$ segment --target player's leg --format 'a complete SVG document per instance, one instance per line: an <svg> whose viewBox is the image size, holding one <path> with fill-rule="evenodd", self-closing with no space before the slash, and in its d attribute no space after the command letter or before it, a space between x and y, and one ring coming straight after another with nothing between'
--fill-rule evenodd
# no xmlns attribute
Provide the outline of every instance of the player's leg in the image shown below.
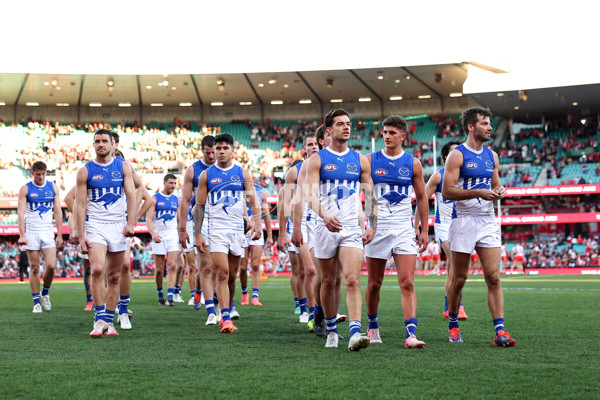
<svg viewBox="0 0 600 400"><path fill-rule="evenodd" d="M462 295L462 290L466 282L468 275L469 265L471 257L470 253L465 252L451 251L451 269L447 294L449 317L449 334L450 341L462 343L462 338L459 331L458 316Z"/></svg>
<svg viewBox="0 0 600 400"><path fill-rule="evenodd" d="M298 271L296 282L299 299L300 314L299 321L301 323L308 323L308 302L306 290L305 279L305 270L303 260L299 252L296 258L297 259Z"/></svg>
<svg viewBox="0 0 600 400"><path fill-rule="evenodd" d="M321 286L322 276L321 271L318 260L314 255L314 248L311 248L310 250L313 263L316 272L315 277L313 284L313 291L315 295L315 310L314 325L313 329L314 333L324 338L327 334L325 321L324 310L322 306L321 295ZM336 306L339 310L339 303L336 292ZM338 280L336 279L336 286ZM340 277L339 281L341 281Z"/></svg>
<svg viewBox="0 0 600 400"><path fill-rule="evenodd" d="M230 253L228 256L229 276L228 281L228 287L229 301L223 304L231 313L231 309L235 306L234 305L235 284L241 256L237 256Z"/></svg>
<svg viewBox="0 0 600 400"><path fill-rule="evenodd" d="M260 293L260 263L262 255L263 250L263 246L259 245L249 245L249 252L252 271L252 305L262 305L259 299Z"/></svg>
<svg viewBox="0 0 600 400"><path fill-rule="evenodd" d="M336 267L336 257L324 259L319 257L318 262L321 273L321 284L320 297L327 327L327 335L334 333L337 335L337 320L336 322L337 309L335 303L335 283L337 274ZM337 347L337 342L334 346L330 347Z"/></svg>
<svg viewBox="0 0 600 400"><path fill-rule="evenodd" d="M368 323L368 328L367 333L371 343L382 343L379 332L378 317L378 306L380 298L380 290L383 280L385 271L386 259L366 257L368 276L368 281L365 295L366 299Z"/></svg>
<svg viewBox="0 0 600 400"><path fill-rule="evenodd" d="M414 284L414 269L416 262L416 254L394 254L394 261L396 265L398 276L398 280L401 291L401 299L406 333L405 348L421 348L425 347L425 342L421 341L416 338L416 328L418 324L417 315L417 302Z"/></svg>
<svg viewBox="0 0 600 400"><path fill-rule="evenodd" d="M132 277L131 272L131 261L130 240L127 238L127 246L123 256L123 260L121 264L119 285L120 287L120 295L117 310L119 315L118 320L122 329L131 329L132 327L129 320L128 309L128 305L130 301L130 294Z"/></svg>
<svg viewBox="0 0 600 400"><path fill-rule="evenodd" d="M210 253L217 278L216 292L220 303L225 307L225 305L230 303L229 294L229 266L228 253L218 252L212 252ZM221 309L222 318L225 319L223 313L223 309ZM228 314L226 318L230 318Z"/></svg>
<svg viewBox="0 0 600 400"><path fill-rule="evenodd" d="M440 246L442 250L446 256L446 267L447 273L445 281L445 303L443 315L444 319L448 318L448 302L447 298L448 288L450 283L450 279L452 271L452 258L450 250L450 244L448 240L442 242ZM463 304L461 300L459 308L459 320L467 320L468 318L464 308Z"/></svg>
<svg viewBox="0 0 600 400"><path fill-rule="evenodd" d="M294 297L295 310L295 314L300 314L300 310L298 293L297 284L297 271L298 267L297 260L297 253L288 250L288 254L290 261L291 268L290 283L292 293Z"/></svg>
<svg viewBox="0 0 600 400"><path fill-rule="evenodd" d="M185 271L185 262L184 258L183 253L178 253L176 258L175 283L175 290L173 299L175 303L182 303L184 302L181 296L182 287L184 279Z"/></svg>
<svg viewBox="0 0 600 400"><path fill-rule="evenodd" d="M28 257L30 265L29 283L31 291L34 304L33 313L41 313L42 311L41 301L40 294L40 277L39 273L40 267L40 251L36 250L27 250Z"/></svg>
<svg viewBox="0 0 600 400"><path fill-rule="evenodd" d="M184 257L188 272L188 282L190 293L190 299L187 305L194 305L194 301L196 290L196 278L197 274L196 261L196 257L192 248L192 251L184 252Z"/></svg>
<svg viewBox="0 0 600 400"><path fill-rule="evenodd" d="M314 284L316 273L316 269L311 256L308 246L309 245L305 243L298 248L300 258L302 263L304 275L304 287L307 301L308 313L305 318L301 318L300 322L308 323L310 321L314 318L315 304Z"/></svg>
<svg viewBox="0 0 600 400"><path fill-rule="evenodd" d="M50 288L55 274L57 257L56 256L56 249L53 241L45 245L49 245L52 247L43 247L41 250L45 263L45 269L42 277L43 283L42 292L41 290L42 307L47 311L51 311L51 305L49 293Z"/></svg>
<svg viewBox="0 0 600 400"><path fill-rule="evenodd" d="M249 246L244 248L244 254L242 258L241 257L239 272L240 281L242 296L241 305L249 305L249 297L247 285L248 285L248 272L247 274L249 254L250 252Z"/></svg>
<svg viewBox="0 0 600 400"><path fill-rule="evenodd" d="M165 302L163 290L163 280L165 261L165 254L155 254L153 255L155 266L155 281L157 290L158 300L158 305L165 305Z"/></svg>
<svg viewBox="0 0 600 400"><path fill-rule="evenodd" d="M177 284L177 276L178 252L174 251L168 251L166 260L167 274L167 300L165 305L170 307L174 306L175 285Z"/></svg>
<svg viewBox="0 0 600 400"><path fill-rule="evenodd" d="M94 328L90 334L93 337L100 337L106 330L106 304L107 294L105 278L106 276L106 257L107 247L104 243L92 242L88 248L88 252L91 274L91 286L95 307Z"/></svg>
<svg viewBox="0 0 600 400"><path fill-rule="evenodd" d="M90 263L88 258L82 258L82 262L84 271L83 277L84 285L86 293L86 306L83 311L93 311L93 298L90 283L91 272Z"/></svg>
<svg viewBox="0 0 600 400"><path fill-rule="evenodd" d="M105 317L104 319L107 325L106 335L119 335L114 328L113 321L118 301L119 301L121 268L125 251L113 252L108 251L106 254L106 278L107 284L105 306Z"/></svg>
<svg viewBox="0 0 600 400"><path fill-rule="evenodd" d="M216 325L218 322L212 294L216 289L214 285L215 273L215 268L213 263L211 253L208 252L204 253L198 252L197 256L199 264L202 292L204 293L205 305L207 313L207 325Z"/></svg>

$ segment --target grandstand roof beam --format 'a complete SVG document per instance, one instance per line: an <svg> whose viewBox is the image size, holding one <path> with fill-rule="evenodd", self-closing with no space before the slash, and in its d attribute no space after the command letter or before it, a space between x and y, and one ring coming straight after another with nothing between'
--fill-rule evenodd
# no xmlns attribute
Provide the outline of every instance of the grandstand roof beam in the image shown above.
<svg viewBox="0 0 600 400"><path fill-rule="evenodd" d="M191 73L190 76L197 98L199 102L200 108L200 119L203 123L204 121L204 112L203 103L198 89L197 84L193 75Z"/></svg>
<svg viewBox="0 0 600 400"><path fill-rule="evenodd" d="M248 73L242 73L245 78L250 88L254 94L258 101L260 105L261 117L261 123L264 123L264 105L262 100L255 89L250 80L247 74Z"/></svg>
<svg viewBox="0 0 600 400"><path fill-rule="evenodd" d="M442 112L444 111L443 95L430 86L416 75L416 74L412 73L409 69L405 67L401 67L402 69L416 80L433 93L440 99L440 101Z"/></svg>
<svg viewBox="0 0 600 400"><path fill-rule="evenodd" d="M26 73L24 78L14 104L14 123L17 124L17 107L21 96L25 86L30 74Z"/></svg>
<svg viewBox="0 0 600 400"><path fill-rule="evenodd" d="M142 98L140 80L140 76L136 74L136 78L138 93L139 115L140 122L140 126L143 126L143 109Z"/></svg>
<svg viewBox="0 0 600 400"><path fill-rule="evenodd" d="M384 110L382 97L373 89L351 69L347 70L366 88L377 98L380 104L380 109L381 119L385 118L384 114Z"/></svg>
<svg viewBox="0 0 600 400"><path fill-rule="evenodd" d="M85 80L85 74L82 74L81 77L80 88L77 105L77 122L80 123L81 121L81 101L83 93L83 89Z"/></svg>
<svg viewBox="0 0 600 400"><path fill-rule="evenodd" d="M300 72L296 71L296 73L315 97L319 102L320 104L321 111L321 115L324 115L324 105L322 100L312 87L309 84Z"/></svg>

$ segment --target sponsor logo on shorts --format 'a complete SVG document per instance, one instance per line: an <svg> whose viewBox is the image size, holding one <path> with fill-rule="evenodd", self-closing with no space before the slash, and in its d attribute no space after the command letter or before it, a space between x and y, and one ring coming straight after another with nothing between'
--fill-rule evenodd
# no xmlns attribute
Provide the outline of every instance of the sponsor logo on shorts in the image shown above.
<svg viewBox="0 0 600 400"><path fill-rule="evenodd" d="M375 175L381 176L389 174L388 173L388 171L384 169L379 169L375 170Z"/></svg>
<svg viewBox="0 0 600 400"><path fill-rule="evenodd" d="M334 164L328 164L324 166L324 170L327 171L333 171L337 170L337 166Z"/></svg>
<svg viewBox="0 0 600 400"><path fill-rule="evenodd" d="M94 175L92 178L92 180L97 181L102 180L103 178L103 176L99 174L98 175Z"/></svg>
<svg viewBox="0 0 600 400"><path fill-rule="evenodd" d="M478 166L478 164L474 162L470 162L466 164L466 168L471 169L476 169Z"/></svg>
<svg viewBox="0 0 600 400"><path fill-rule="evenodd" d="M211 181L211 183L216 184L220 183L222 181L221 178L213 178Z"/></svg>

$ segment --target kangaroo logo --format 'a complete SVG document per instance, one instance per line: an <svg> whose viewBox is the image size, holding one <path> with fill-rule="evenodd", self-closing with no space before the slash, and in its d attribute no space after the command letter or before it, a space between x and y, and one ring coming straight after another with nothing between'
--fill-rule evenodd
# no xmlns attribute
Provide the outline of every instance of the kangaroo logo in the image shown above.
<svg viewBox="0 0 600 400"><path fill-rule="evenodd" d="M157 218L155 219L160 220L162 220L163 223L166 228L166 226L167 222L172 220L175 219L175 216L171 214L167 213L164 213L164 214Z"/></svg>
<svg viewBox="0 0 600 400"><path fill-rule="evenodd" d="M237 198L230 196L227 195L220 198L215 202L211 203L212 206L216 206L220 204L224 205L223 206L222 208L224 212L228 215L229 215L227 209L229 207L234 205L239 201Z"/></svg>
<svg viewBox="0 0 600 400"><path fill-rule="evenodd" d="M105 203L103 204L105 209L108 209L108 206L117 202L121 197L122 196L109 192L107 192L98 199L97 202L101 202Z"/></svg>
<svg viewBox="0 0 600 400"><path fill-rule="evenodd" d="M399 204L405 199L409 196L400 193L396 191L390 191L382 196L388 203L387 207L391 214L392 213L391 209L391 205L392 206Z"/></svg>
<svg viewBox="0 0 600 400"><path fill-rule="evenodd" d="M357 192L353 189L349 188L345 186L337 186L337 187L333 189L325 195L330 196L335 196L336 206L337 204L338 209L340 209L339 200L342 199L349 197Z"/></svg>
<svg viewBox="0 0 600 400"><path fill-rule="evenodd" d="M41 205L34 211L38 213L39 213L40 218L42 218L42 214L46 213L46 212L50 211L51 208L46 206Z"/></svg>

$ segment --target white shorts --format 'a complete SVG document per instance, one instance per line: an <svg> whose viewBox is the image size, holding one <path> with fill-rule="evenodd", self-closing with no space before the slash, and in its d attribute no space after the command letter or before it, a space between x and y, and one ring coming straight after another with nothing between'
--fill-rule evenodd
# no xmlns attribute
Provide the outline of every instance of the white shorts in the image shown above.
<svg viewBox="0 0 600 400"><path fill-rule="evenodd" d="M435 223L434 226L435 235L436 239L440 245L444 242L448 241L449 237L448 232L449 232L450 222L446 223Z"/></svg>
<svg viewBox="0 0 600 400"><path fill-rule="evenodd" d="M259 239L253 240L250 237L246 236L244 238L243 248L246 248L250 246L259 246L264 247L264 237L261 230L261 235Z"/></svg>
<svg viewBox="0 0 600 400"><path fill-rule="evenodd" d="M189 239L189 240L186 247L183 252L186 254L194 250L195 248L195 243L194 226L194 222L193 220L191 221L187 221L186 226L186 231L188 235Z"/></svg>
<svg viewBox="0 0 600 400"><path fill-rule="evenodd" d="M366 257L388 260L395 254L404 255L417 255L417 250L415 232L414 228L411 226L406 227L401 227L394 229L378 229L375 234L372 241L365 246L365 253Z"/></svg>
<svg viewBox="0 0 600 400"><path fill-rule="evenodd" d="M362 236L360 227L343 227L340 232L331 232L323 225L317 225L315 228L314 243L315 241L314 253L316 258L327 259L334 257L338 251L338 247L346 247L357 248L363 250Z"/></svg>
<svg viewBox="0 0 600 400"><path fill-rule="evenodd" d="M38 251L42 249L51 248L56 247L55 237L53 231L47 231L45 232L26 232L26 237L28 241L27 245L23 247L25 250Z"/></svg>
<svg viewBox="0 0 600 400"><path fill-rule="evenodd" d="M106 246L109 252L118 252L125 251L128 246L126 239L122 233L126 222L110 223L96 223L88 221L85 224L85 235L91 243L100 243Z"/></svg>
<svg viewBox="0 0 600 400"><path fill-rule="evenodd" d="M471 254L475 249L475 247L481 247L490 248L501 247L501 237L499 227L493 215L491 216L483 216L479 217L469 216L464 216L453 219L451 223L449 231L450 247L451 251L466 253Z"/></svg>
<svg viewBox="0 0 600 400"><path fill-rule="evenodd" d="M243 232L224 232L214 231L209 234L210 253L219 252L228 254L230 253L235 256L243 256L244 252L243 248L244 236Z"/></svg>
<svg viewBox="0 0 600 400"><path fill-rule="evenodd" d="M314 248L315 225L315 221L313 220L306 223L306 237L304 237L304 231L303 234L303 240L305 240L308 244L309 250Z"/></svg>
<svg viewBox="0 0 600 400"><path fill-rule="evenodd" d="M179 252L180 248L178 237L169 237L165 238L161 238L161 243L151 242L151 249L152 255L165 255L171 252Z"/></svg>

